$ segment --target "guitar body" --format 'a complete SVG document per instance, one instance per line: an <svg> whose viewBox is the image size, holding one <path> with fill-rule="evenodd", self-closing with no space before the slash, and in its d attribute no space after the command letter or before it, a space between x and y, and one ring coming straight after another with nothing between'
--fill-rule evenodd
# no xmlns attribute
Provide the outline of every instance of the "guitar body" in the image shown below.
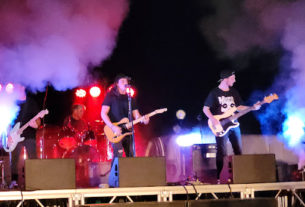
<svg viewBox="0 0 305 207"><path fill-rule="evenodd" d="M208 121L208 125L211 130L215 136L220 137L221 137L225 136L230 129L235 128L239 126L239 123L235 120L231 121L230 118L235 112L236 110L236 108L231 108L233 109L229 110L223 114L214 116L220 123L219 125L213 126L212 122L209 119Z"/></svg>
<svg viewBox="0 0 305 207"><path fill-rule="evenodd" d="M20 122L17 123L9 133L7 138L7 142L4 146L3 144L3 149L7 152L12 152L16 147L18 143L23 141L26 138L20 136L27 127L30 126L30 122L34 121L39 118L43 118L45 115L49 113L50 112L46 109L39 112L39 113L24 125L20 128Z"/></svg>
<svg viewBox="0 0 305 207"><path fill-rule="evenodd" d="M117 143L121 141L124 137L132 134L133 133L129 131L123 126L128 123L129 123L129 119L128 118L124 118L119 121L120 122L114 123L113 123L114 125L119 126L122 128L122 134L119 136L115 135L111 128L110 127L106 125L104 128L104 132L108 140L113 143Z"/></svg>
<svg viewBox="0 0 305 207"><path fill-rule="evenodd" d="M259 102L252 106L244 110L237 113L235 113L237 108L233 108L224 113L220 115L216 115L214 116L220 123L219 125L215 126L214 126L210 120L209 118L208 123L208 125L211 130L215 136L220 137L221 137L225 136L230 129L235 128L239 126L239 124L236 120L240 117L253 110L258 110L259 108L256 109L257 106L261 107L260 106L266 103L270 103L274 100L278 100L278 95L276 94L270 94L269 96L265 97L264 96L264 100Z"/></svg>
<svg viewBox="0 0 305 207"><path fill-rule="evenodd" d="M104 128L104 133L109 141L113 143L117 143L121 141L125 136L132 135L132 132L128 130L131 126L132 124L135 125L140 122L146 117L150 117L155 115L158 114L163 113L167 111L167 108L162 108L164 109L158 109L137 119L131 122L130 123L128 118L124 118L122 119L118 122L113 124L122 128L122 134L119 136L115 135L111 128L110 127L106 125Z"/></svg>

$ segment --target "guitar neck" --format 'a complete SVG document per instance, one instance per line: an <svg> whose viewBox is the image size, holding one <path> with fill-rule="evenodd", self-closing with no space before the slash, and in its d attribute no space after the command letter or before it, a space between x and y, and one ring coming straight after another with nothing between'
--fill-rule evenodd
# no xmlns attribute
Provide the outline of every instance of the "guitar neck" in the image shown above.
<svg viewBox="0 0 305 207"><path fill-rule="evenodd" d="M230 117L230 120L235 120L251 111L255 109L255 108L256 107L252 106L250 107L249 107L246 109L235 114ZM259 103L261 104L259 105L263 105L265 102L263 101Z"/></svg>
<svg viewBox="0 0 305 207"><path fill-rule="evenodd" d="M126 126L131 126L132 124L135 125L139 123L144 117L145 116L146 116L150 117L156 115L157 113L158 112L154 111L141 117L131 122L126 124Z"/></svg>
<svg viewBox="0 0 305 207"><path fill-rule="evenodd" d="M40 117L40 115L38 114L34 117L20 128L18 131L18 134L22 134L25 129L29 126L32 121L34 121Z"/></svg>

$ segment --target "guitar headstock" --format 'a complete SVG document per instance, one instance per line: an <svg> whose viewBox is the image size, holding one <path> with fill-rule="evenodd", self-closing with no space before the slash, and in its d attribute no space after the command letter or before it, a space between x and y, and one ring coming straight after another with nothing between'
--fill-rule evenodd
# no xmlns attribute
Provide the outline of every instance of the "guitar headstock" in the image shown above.
<svg viewBox="0 0 305 207"><path fill-rule="evenodd" d="M49 113L48 109L44 109L46 110L43 110L38 113L38 117L42 118Z"/></svg>
<svg viewBox="0 0 305 207"><path fill-rule="evenodd" d="M264 102L266 103L270 103L275 100L278 100L279 97L278 96L276 93L272 93L274 94L270 94L269 96L264 97Z"/></svg>
<svg viewBox="0 0 305 207"><path fill-rule="evenodd" d="M167 108L161 108L163 109L158 109L154 111L157 113L163 113L167 111Z"/></svg>

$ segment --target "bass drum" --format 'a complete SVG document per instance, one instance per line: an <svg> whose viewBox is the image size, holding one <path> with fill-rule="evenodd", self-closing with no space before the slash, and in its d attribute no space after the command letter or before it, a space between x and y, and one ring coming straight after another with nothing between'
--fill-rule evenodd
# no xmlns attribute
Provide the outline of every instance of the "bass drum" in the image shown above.
<svg viewBox="0 0 305 207"><path fill-rule="evenodd" d="M96 148L86 145L82 144L72 149L68 150L63 154L63 158L68 158L73 159L75 160L76 170L76 186L79 188L84 188L91 187L90 180L90 175L91 167L92 163L96 163L100 162L100 154Z"/></svg>
<svg viewBox="0 0 305 207"><path fill-rule="evenodd" d="M63 154L63 158L71 158L75 159L76 163L80 165L86 162L100 162L100 154L98 150L93 147L86 145L80 145L76 147L66 151Z"/></svg>
<svg viewBox="0 0 305 207"><path fill-rule="evenodd" d="M43 125L45 126L39 128L36 133L36 146L37 158L42 159L62 158L64 151L58 144L58 140L60 136L61 127L53 125Z"/></svg>

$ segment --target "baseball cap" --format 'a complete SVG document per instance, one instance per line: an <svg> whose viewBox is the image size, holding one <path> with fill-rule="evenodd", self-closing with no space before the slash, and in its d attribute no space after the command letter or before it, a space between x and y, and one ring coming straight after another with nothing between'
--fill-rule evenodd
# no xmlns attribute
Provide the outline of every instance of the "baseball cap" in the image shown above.
<svg viewBox="0 0 305 207"><path fill-rule="evenodd" d="M218 82L221 82L222 80L227 78L235 74L236 73L232 70L222 70L220 73L220 78Z"/></svg>

